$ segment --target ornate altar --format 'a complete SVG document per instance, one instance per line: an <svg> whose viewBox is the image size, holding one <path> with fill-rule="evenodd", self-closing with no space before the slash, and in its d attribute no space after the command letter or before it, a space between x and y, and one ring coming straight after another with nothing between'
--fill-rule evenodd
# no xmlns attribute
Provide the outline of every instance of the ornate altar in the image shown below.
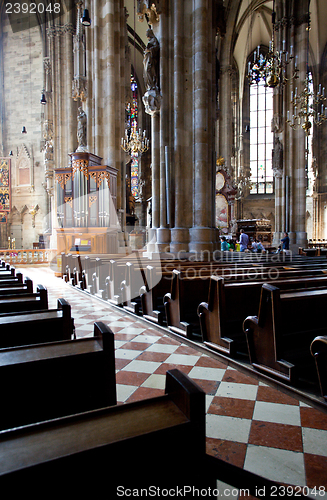
<svg viewBox="0 0 327 500"><path fill-rule="evenodd" d="M224 232L228 232L229 225L233 217L233 212L235 197L237 190L233 184L232 180L228 174L224 169L219 166L219 169L216 173L216 226ZM218 160L217 163L218 166Z"/></svg>
<svg viewBox="0 0 327 500"><path fill-rule="evenodd" d="M70 154L71 160L71 166L55 170L57 185L57 216L59 227L57 231L57 249L58 253L64 252L117 253L118 243L118 229L116 209L117 185L117 170L112 167L101 165L102 158L87 152L75 152Z"/></svg>
<svg viewBox="0 0 327 500"><path fill-rule="evenodd" d="M244 219L236 221L237 225L237 235L239 238L239 233L242 228L249 237L250 241L254 239L261 241L264 246L270 246L272 242L272 236L271 225L270 220L262 219Z"/></svg>

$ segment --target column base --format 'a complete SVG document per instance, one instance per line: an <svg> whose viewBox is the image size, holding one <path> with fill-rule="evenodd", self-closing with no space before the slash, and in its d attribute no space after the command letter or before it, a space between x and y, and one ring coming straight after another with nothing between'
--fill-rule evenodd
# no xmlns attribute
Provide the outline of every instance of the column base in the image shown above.
<svg viewBox="0 0 327 500"><path fill-rule="evenodd" d="M189 251L196 254L196 260L210 260L212 256L215 246L212 240L215 240L214 233L214 228L204 227L194 227L189 229L190 236Z"/></svg>
<svg viewBox="0 0 327 500"><path fill-rule="evenodd" d="M168 228L161 227L157 229L157 248L159 253L165 252L169 253L170 249L170 244L171 238L170 229Z"/></svg>
<svg viewBox="0 0 327 500"><path fill-rule="evenodd" d="M170 252L178 254L183 252L187 253L189 249L189 229L187 228L176 228L176 227L171 229L171 235Z"/></svg>

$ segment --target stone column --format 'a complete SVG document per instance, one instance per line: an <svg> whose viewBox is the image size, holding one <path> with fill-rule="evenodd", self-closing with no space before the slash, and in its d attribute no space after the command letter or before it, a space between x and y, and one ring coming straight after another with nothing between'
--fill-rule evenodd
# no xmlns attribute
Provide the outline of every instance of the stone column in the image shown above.
<svg viewBox="0 0 327 500"><path fill-rule="evenodd" d="M174 161L175 183L175 225L171 230L171 240L170 250L175 253L188 250L189 232L185 215L185 208L188 203L187 198L185 178L183 174L183 164L186 158L183 156L184 130L184 117L185 113L184 104L184 66L183 62L184 58L183 39L184 31L183 27L184 11L184 1L181 0L174 3L174 11L173 15L174 29L174 92L173 100L174 108Z"/></svg>
<svg viewBox="0 0 327 500"><path fill-rule="evenodd" d="M193 193L194 205L193 212L194 210L193 226L190 230L190 243L189 248L191 252L213 251L212 234L213 232L210 226L211 217L209 204L211 199L211 186L208 180L208 170L212 161L210 156L209 137L209 99L208 69L209 47L208 36L210 36L211 28L207 23L209 18L210 9L208 7L208 2L204 0L194 0L194 72L193 76L194 82L194 107L193 111L194 117L194 189Z"/></svg>
<svg viewBox="0 0 327 500"><path fill-rule="evenodd" d="M293 132L293 138L294 142L293 151L293 165L290 204L291 213L290 214L290 241L298 246L306 246L307 242L306 223L306 182L305 161L305 134L301 126L299 129ZM306 29L307 25L305 21L297 27L296 41L299 69L298 92L302 91L303 83L306 73L307 43L308 33Z"/></svg>
<svg viewBox="0 0 327 500"><path fill-rule="evenodd" d="M170 239L170 230L167 223L167 212L170 200L167 199L166 183L170 181L166 177L166 147L169 146L169 57L169 35L168 12L167 4L160 15L159 35L160 43L160 87L161 95L160 118L160 130L159 134L160 146L160 226L157 231L157 237L158 249L160 252L169 251Z"/></svg>

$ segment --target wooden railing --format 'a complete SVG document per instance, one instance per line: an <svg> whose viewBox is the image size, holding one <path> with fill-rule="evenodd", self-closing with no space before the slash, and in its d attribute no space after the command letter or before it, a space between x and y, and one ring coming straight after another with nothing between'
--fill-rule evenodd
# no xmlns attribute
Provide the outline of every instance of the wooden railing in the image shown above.
<svg viewBox="0 0 327 500"><path fill-rule="evenodd" d="M51 262L55 255L56 251L51 249L9 249L7 250L0 250L0 258L6 262L12 265L27 265L46 264Z"/></svg>

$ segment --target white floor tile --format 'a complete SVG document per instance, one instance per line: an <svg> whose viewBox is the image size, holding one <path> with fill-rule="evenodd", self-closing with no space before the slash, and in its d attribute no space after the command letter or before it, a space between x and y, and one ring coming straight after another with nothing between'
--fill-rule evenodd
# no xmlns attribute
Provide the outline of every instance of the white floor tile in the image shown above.
<svg viewBox="0 0 327 500"><path fill-rule="evenodd" d="M161 364L162 363L150 361L134 360L129 363L129 364L125 366L122 370L127 371L131 371L145 373L153 373Z"/></svg>
<svg viewBox="0 0 327 500"><path fill-rule="evenodd" d="M260 401L256 401L253 416L253 420L265 421L269 422L285 424L299 426L301 425L300 414L299 406L266 402Z"/></svg>
<svg viewBox="0 0 327 500"><path fill-rule="evenodd" d="M140 342L147 343L151 344L157 342L157 340L161 337L157 336L149 335L145 334L141 334L130 341L135 342Z"/></svg>
<svg viewBox="0 0 327 500"><path fill-rule="evenodd" d="M306 483L303 454L291 451L267 447L248 445L244 465L244 469L278 482L296 485L305 485Z"/></svg>
<svg viewBox="0 0 327 500"><path fill-rule="evenodd" d="M124 328L118 333L127 334L133 334L138 335L142 333L145 329L146 328L141 328L132 326L128 326Z"/></svg>
<svg viewBox="0 0 327 500"><path fill-rule="evenodd" d="M247 443L248 441L251 425L251 420L225 416L210 414L206 414L206 433L207 437L243 443Z"/></svg>
<svg viewBox="0 0 327 500"><path fill-rule="evenodd" d="M136 386L126 385L122 384L118 384L116 385L117 397L117 402L125 402L133 393L138 387Z"/></svg>
<svg viewBox="0 0 327 500"><path fill-rule="evenodd" d="M176 354L172 354L167 358L168 359L164 362L174 364L178 364L190 366L194 366L200 357L201 356L193 355Z"/></svg>
<svg viewBox="0 0 327 500"><path fill-rule="evenodd" d="M151 374L145 381L142 385L144 387L150 388L165 389L166 376L161 374Z"/></svg>
<svg viewBox="0 0 327 500"><path fill-rule="evenodd" d="M147 351L165 353L173 353L178 347L178 345L171 345L167 344L155 343L146 349Z"/></svg>
<svg viewBox="0 0 327 500"><path fill-rule="evenodd" d="M306 428L302 428L303 446L304 453L308 453L322 456L327 457L327 431L318 429Z"/></svg>
<svg viewBox="0 0 327 500"><path fill-rule="evenodd" d="M245 399L255 401L257 394L258 386L249 384L244 384L225 382L221 382L217 391L216 396L227 397L239 399Z"/></svg>
<svg viewBox="0 0 327 500"><path fill-rule="evenodd" d="M194 379L208 380L215 381L221 381L224 375L226 370L217 368L208 367L194 366L189 373L189 376Z"/></svg>
<svg viewBox="0 0 327 500"><path fill-rule="evenodd" d="M142 351L138 350L128 349L124 349L120 348L115 351L115 358L132 360L142 353Z"/></svg>

